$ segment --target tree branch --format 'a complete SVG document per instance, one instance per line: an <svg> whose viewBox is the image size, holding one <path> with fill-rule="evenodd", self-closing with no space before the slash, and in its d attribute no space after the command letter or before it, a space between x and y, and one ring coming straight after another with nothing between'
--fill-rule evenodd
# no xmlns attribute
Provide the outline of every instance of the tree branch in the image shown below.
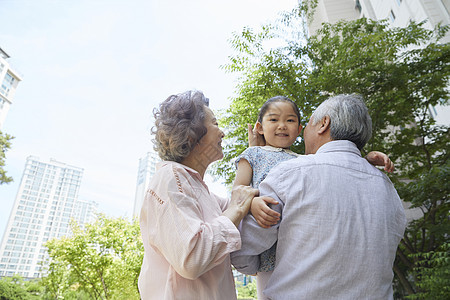
<svg viewBox="0 0 450 300"><path fill-rule="evenodd" d="M415 253L415 251L409 239L406 234L405 234L402 240L401 239L401 244L405 246L410 253Z"/></svg>
<svg viewBox="0 0 450 300"><path fill-rule="evenodd" d="M399 280L402 285L406 291L408 295L415 294L415 292L413 288L409 282L396 264L394 263L393 269Z"/></svg>
<svg viewBox="0 0 450 300"><path fill-rule="evenodd" d="M404 253L399 249L397 251L397 255L400 259L407 267L412 269L415 265L414 263L410 261Z"/></svg>

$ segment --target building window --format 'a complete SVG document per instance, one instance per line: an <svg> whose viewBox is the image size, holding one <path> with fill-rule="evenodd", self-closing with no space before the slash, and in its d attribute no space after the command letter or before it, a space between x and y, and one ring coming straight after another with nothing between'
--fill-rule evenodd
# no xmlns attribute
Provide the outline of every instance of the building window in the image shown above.
<svg viewBox="0 0 450 300"><path fill-rule="evenodd" d="M389 17L392 23L395 21L395 15L392 10L391 10L389 14Z"/></svg>
<svg viewBox="0 0 450 300"><path fill-rule="evenodd" d="M0 91L1 92L6 96L8 96L8 94L14 82L14 77L12 76L8 73L7 72L4 78L3 82L1 86Z"/></svg>

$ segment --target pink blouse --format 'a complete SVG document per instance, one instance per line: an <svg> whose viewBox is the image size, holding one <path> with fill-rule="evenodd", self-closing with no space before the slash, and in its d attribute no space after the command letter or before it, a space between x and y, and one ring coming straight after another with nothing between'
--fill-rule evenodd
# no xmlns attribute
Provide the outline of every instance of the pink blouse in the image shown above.
<svg viewBox="0 0 450 300"><path fill-rule="evenodd" d="M236 298L236 292L230 264L230 253L241 248L241 241L239 232L229 218L220 215L228 207L229 200L217 196L210 192L198 172L181 164L173 162L163 162L158 165L158 169L151 182L142 206L140 217L140 225L145 249L144 258L138 284L142 300L153 299L222 299L227 300Z"/></svg>

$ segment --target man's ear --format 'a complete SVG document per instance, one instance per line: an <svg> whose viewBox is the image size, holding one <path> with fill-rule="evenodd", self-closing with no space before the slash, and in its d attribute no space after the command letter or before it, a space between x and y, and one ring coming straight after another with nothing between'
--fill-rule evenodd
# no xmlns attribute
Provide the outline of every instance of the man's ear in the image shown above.
<svg viewBox="0 0 450 300"><path fill-rule="evenodd" d="M264 133L263 130L262 125L258 120L255 125L256 129L257 132L261 135L265 134Z"/></svg>
<svg viewBox="0 0 450 300"><path fill-rule="evenodd" d="M329 116L325 116L320 122L320 125L318 133L321 134L325 133L329 128L330 126L330 118Z"/></svg>

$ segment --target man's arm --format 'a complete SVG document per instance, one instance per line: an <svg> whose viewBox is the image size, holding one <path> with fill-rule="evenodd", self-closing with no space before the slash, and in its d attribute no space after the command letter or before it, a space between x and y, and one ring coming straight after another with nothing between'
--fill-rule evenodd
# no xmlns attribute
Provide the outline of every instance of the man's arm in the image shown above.
<svg viewBox="0 0 450 300"><path fill-rule="evenodd" d="M248 214L241 223L239 229L241 236L242 246L240 250L231 253L231 262L238 271L245 274L252 275L258 271L259 265L259 254L270 248L277 241L277 234L278 224L268 228L263 228L259 226L254 218L251 214Z"/></svg>
<svg viewBox="0 0 450 300"><path fill-rule="evenodd" d="M259 226L253 216L249 214L242 221L239 228L241 235L242 246L240 250L231 253L231 257L232 263L236 269L242 273L251 275L256 273L259 267L259 259L258 255L266 250L271 248L273 244L277 241L279 223L269 228L263 228ZM284 204L278 197L274 189L278 184L278 175L271 172L264 181L260 184L260 192L264 192L266 196L270 197L279 202L277 205L272 206L272 209L281 214Z"/></svg>

